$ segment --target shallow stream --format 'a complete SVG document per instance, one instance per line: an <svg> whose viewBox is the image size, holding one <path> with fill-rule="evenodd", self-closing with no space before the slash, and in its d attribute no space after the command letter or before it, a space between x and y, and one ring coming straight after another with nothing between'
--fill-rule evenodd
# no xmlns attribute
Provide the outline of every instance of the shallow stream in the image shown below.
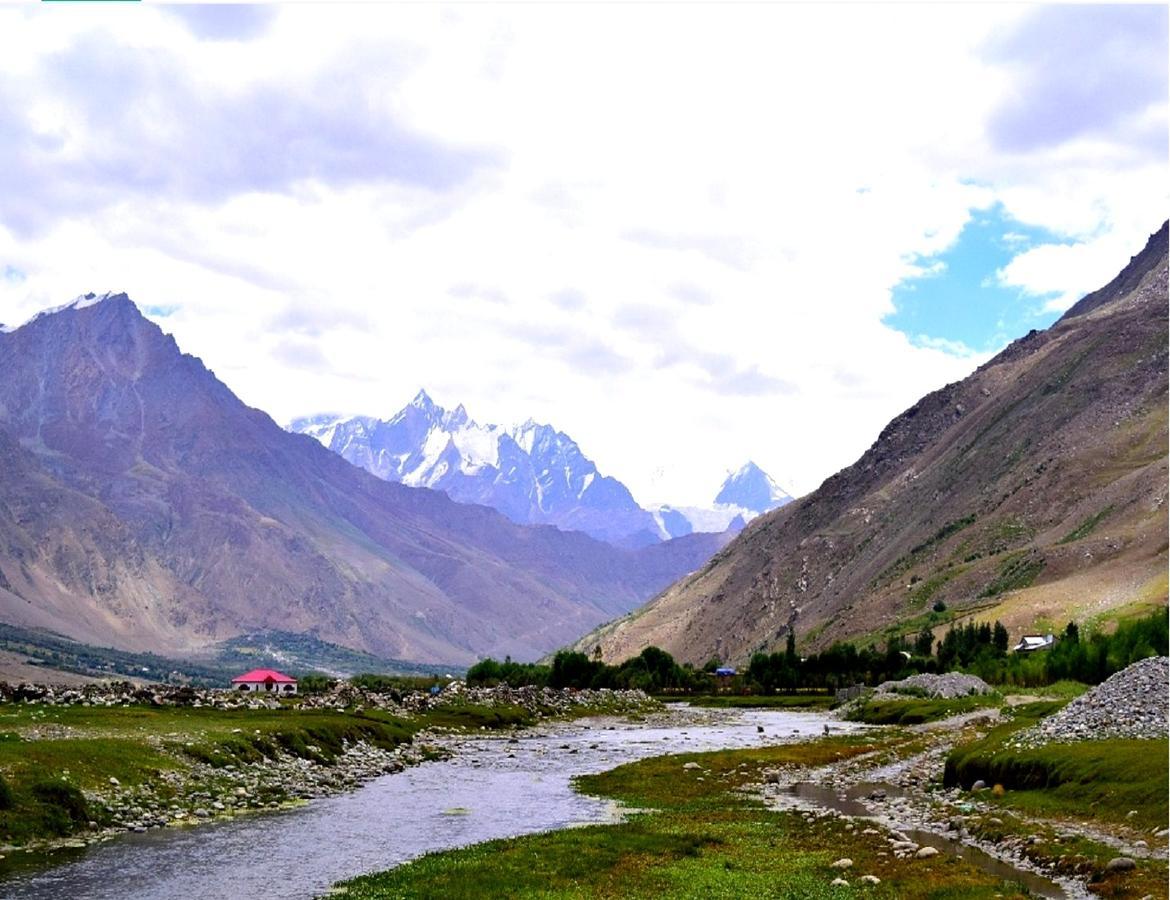
<svg viewBox="0 0 1170 900"><path fill-rule="evenodd" d="M334 882L364 873L389 868L427 852L572 825L615 820L618 814L612 803L573 792L572 776L603 771L622 763L654 755L752 746L819 736L829 719L821 713L762 710L716 710L675 707L667 718L638 723L598 719L552 725L513 736L457 740L454 758L425 764L377 779L349 794L317 800L299 808L188 828L170 828L123 836L87 848L22 860L19 853L0 863L0 897L45 900L168 900L256 898L260 900L303 900L324 894ZM850 725L833 721L834 731L848 730Z"/></svg>

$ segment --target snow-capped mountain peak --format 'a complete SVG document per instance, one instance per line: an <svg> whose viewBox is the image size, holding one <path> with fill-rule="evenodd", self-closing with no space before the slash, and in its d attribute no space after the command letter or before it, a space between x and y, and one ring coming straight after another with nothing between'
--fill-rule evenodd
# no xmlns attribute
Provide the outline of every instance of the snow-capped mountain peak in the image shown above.
<svg viewBox="0 0 1170 900"><path fill-rule="evenodd" d="M57 314L69 310L81 310L98 304L115 297L125 297L125 293L105 292L100 294L89 292L80 295L67 303L44 309L36 313L19 326L8 326L0 325L0 331L11 333L46 316Z"/></svg>
<svg viewBox="0 0 1170 900"><path fill-rule="evenodd" d="M457 501L490 505L521 524L552 524L565 529L580 530L600 539L632 546L653 543L664 536L651 514L639 507L626 487L613 478L604 477L567 434L532 419L512 428L477 424L462 404L448 412L421 389L410 403L388 420L363 417L314 416L293 421L288 428L311 435L339 454L384 480L441 490Z"/></svg>
<svg viewBox="0 0 1170 900"><path fill-rule="evenodd" d="M757 513L763 513L789 502L792 498L785 492L761 469L753 461L749 461L726 478L714 500L716 505L734 505Z"/></svg>
<svg viewBox="0 0 1170 900"><path fill-rule="evenodd" d="M739 530L755 517L784 505L792 500L768 475L753 462L749 461L725 479L711 507L682 507L660 506L654 513L661 530L671 537L679 537L695 532Z"/></svg>

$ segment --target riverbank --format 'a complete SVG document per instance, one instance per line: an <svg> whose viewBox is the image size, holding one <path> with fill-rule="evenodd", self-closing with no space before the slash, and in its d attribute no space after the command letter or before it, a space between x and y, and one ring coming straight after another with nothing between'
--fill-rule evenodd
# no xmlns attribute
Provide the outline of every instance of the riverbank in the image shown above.
<svg viewBox="0 0 1170 900"><path fill-rule="evenodd" d="M836 897L854 891L869 896L907 898L1024 896L1023 892L961 860L897 858L876 829L865 830L833 815L810 815L768 808L755 789L772 771L812 769L890 749L894 745L883 735L857 734L765 747L654 757L577 779L582 792L615 800L636 811L620 824L591 826L495 841L427 856L383 873L353 879L336 886L333 893L354 900L407 896L424 898L621 896L634 898L740 896Z"/></svg>
<svg viewBox="0 0 1170 900"><path fill-rule="evenodd" d="M69 688L23 685L2 692L8 699L0 708L0 853L96 843L123 833L184 826L276 809L354 789L370 780L445 754L444 741L454 734L498 732L547 721L606 714L645 714L661 706L640 692L453 687L437 695L370 692L345 684L325 694L282 701L217 692L124 684Z"/></svg>
<svg viewBox="0 0 1170 900"><path fill-rule="evenodd" d="M1032 734L1065 700L977 708L929 724L884 728L802 744L652 758L578 780L580 790L636 808L627 822L498 841L428 856L396 869L344 882L335 890L347 898L501 896L780 896L989 897L1033 895L1073 899L1094 896L1148 898L1167 897L1166 739L1147 739L1117 763L1127 771L1086 770L1089 784L1071 784L1060 803L1040 791L982 783L943 786L945 765L972 753L1017 752L1015 735ZM1100 742L1054 744L1046 750L1054 759L1069 760L1093 754L1104 760L1119 748ZM1154 787L1139 793L1123 791L1122 782Z"/></svg>

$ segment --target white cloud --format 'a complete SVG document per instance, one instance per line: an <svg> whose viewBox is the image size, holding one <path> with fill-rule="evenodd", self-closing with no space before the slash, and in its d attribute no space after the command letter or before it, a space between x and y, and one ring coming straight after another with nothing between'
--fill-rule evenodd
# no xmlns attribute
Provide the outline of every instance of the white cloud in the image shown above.
<svg viewBox="0 0 1170 900"><path fill-rule="evenodd" d="M92 141L175 157L151 166L155 187L67 197L80 212L35 208L41 230L28 233L4 219L5 204L36 195L0 175L0 262L28 277L0 282L0 321L14 321L87 290L126 289L140 304L177 307L161 323L245 399L282 420L321 409L389 414L423 386L447 406L463 402L481 421L543 419L571 433L606 473L623 478L641 501L707 502L727 470L753 458L791 492L805 492L864 451L887 420L927 391L961 377L982 360L957 344L902 335L882 325L895 284L923 273L914 261L946 249L975 211L998 201L1017 220L1068 235L1072 248L1035 247L1019 255L998 277L1029 292L1072 298L1107 281L1165 216L1167 166L1095 132L1044 148L996 150L985 130L1015 88L1013 69L986 53L987 43L1028 11L1008 6L600 5L423 7L283 5L271 20L238 22L243 40L201 40L175 16L143 8L113 24L107 13L0 10L0 92L25 97L41 135L64 131L78 149ZM129 133L86 133L60 87L42 77L45 60L99 34L129 61L165 55L180 91L151 86L157 120L127 117ZM230 190L196 192L179 176L189 165L204 179L216 170L174 137L206 125L199 152L238 152L229 123L246 121L248 98L263 97L249 131L250 164L263 174L269 155L282 178L259 178L233 167ZM403 135L459 165L457 178L376 177L377 161L361 151ZM344 113L323 115L313 91L341 82L348 90ZM1134 114L1165 130L1166 104ZM345 175L347 140L366 178ZM314 121L335 131L304 142ZM53 154L37 145L50 179ZM0 141L14 121L0 115ZM96 97L103 85L74 85Z"/></svg>

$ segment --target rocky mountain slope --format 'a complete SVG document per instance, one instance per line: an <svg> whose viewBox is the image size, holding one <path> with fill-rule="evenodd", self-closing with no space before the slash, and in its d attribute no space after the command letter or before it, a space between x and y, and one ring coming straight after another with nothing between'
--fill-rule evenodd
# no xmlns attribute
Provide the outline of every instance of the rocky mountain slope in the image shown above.
<svg viewBox="0 0 1170 900"><path fill-rule="evenodd" d="M698 535L630 552L554 527L520 527L487 507L457 504L441 493L383 482L328 451L312 438L287 433L262 412L247 407L196 358L181 353L174 340L145 318L124 294L89 295L0 335L0 622L51 630L88 643L177 654L235 635L264 630L299 633L392 658L459 663L487 654L532 658L651 597L682 574L702 564L721 543L718 536Z"/></svg>
<svg viewBox="0 0 1170 900"><path fill-rule="evenodd" d="M783 491L770 476L750 460L738 470L727 476L710 507L683 507L661 506L655 511L655 516L663 532L671 537L678 537L697 532L720 532L729 530L736 534L750 521L758 516L791 502L793 498Z"/></svg>
<svg viewBox="0 0 1170 900"><path fill-rule="evenodd" d="M603 476L567 434L530 420L515 428L478 424L461 405L451 412L435 404L423 390L410 403L387 421L365 416L341 417L325 415L293 420L288 430L311 435L337 454L384 480L441 490L458 502L488 505L520 524L552 524L564 530L582 531L598 539L629 547L647 546L666 538L651 515L637 504L627 487L615 478Z"/></svg>
<svg viewBox="0 0 1170 900"><path fill-rule="evenodd" d="M715 656L727 661L745 661L754 651L781 648L791 628L804 648L821 648L835 640L873 638L943 626L953 618L1002 619L1012 632L1059 627L1071 619L1100 621L1167 602L1167 225L1163 227L1110 285L1086 297L1049 329L1020 338L966 379L930 394L892 421L858 462L828 479L817 491L757 520L702 570L681 580L646 607L584 638L577 646L612 660L629 657L651 643L696 664Z"/></svg>

